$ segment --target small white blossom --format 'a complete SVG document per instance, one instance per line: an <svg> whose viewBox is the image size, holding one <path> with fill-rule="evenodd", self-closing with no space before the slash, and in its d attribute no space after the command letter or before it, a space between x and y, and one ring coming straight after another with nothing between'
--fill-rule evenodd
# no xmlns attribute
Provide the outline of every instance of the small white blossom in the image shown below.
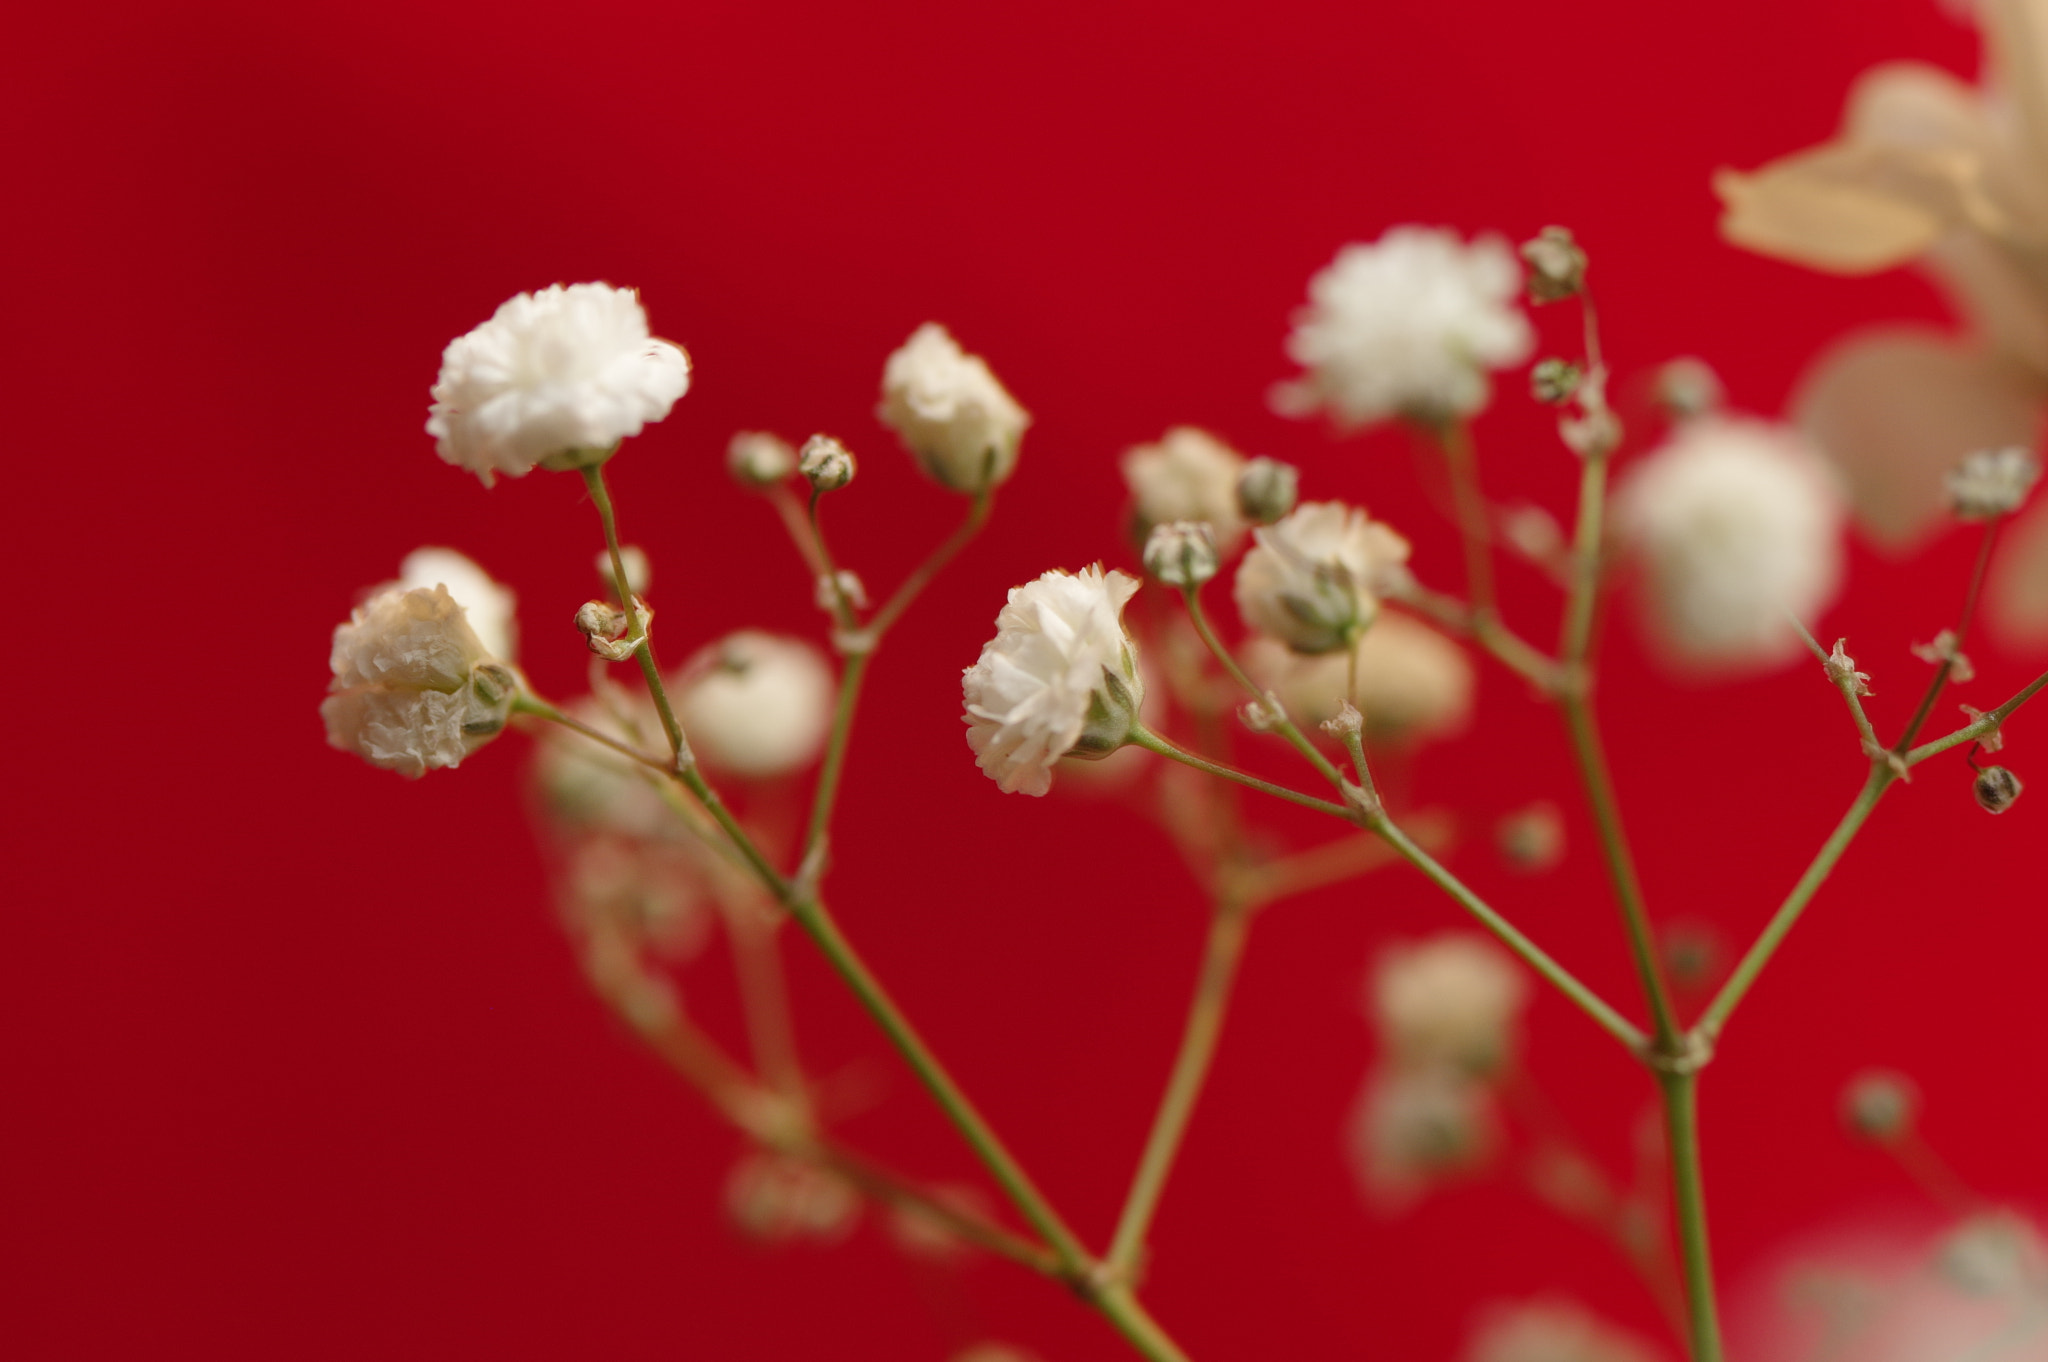
<svg viewBox="0 0 2048 1362"><path fill-rule="evenodd" d="M1917 1115L1919 1096L1915 1085L1904 1075L1888 1070L1869 1070L1856 1074L1844 1090L1841 1109L1844 1122L1855 1135L1882 1145L1897 1140L1910 1131Z"/></svg>
<svg viewBox="0 0 2048 1362"><path fill-rule="evenodd" d="M1158 444L1134 446L1121 459L1121 471L1133 498L1139 540L1157 526L1177 521L1205 522L1210 526L1218 550L1226 556L1234 550L1246 527L1238 502L1238 483L1247 463L1242 456L1206 432L1190 427L1178 427L1168 430Z"/></svg>
<svg viewBox="0 0 2048 1362"><path fill-rule="evenodd" d="M1364 511L1333 502L1305 503L1278 522L1253 529L1256 545L1241 561L1235 579L1235 600L1247 625L1303 653L1324 653L1348 647L1373 620L1390 571L1404 564L1410 551L1406 540L1382 523L1369 520Z"/></svg>
<svg viewBox="0 0 2048 1362"><path fill-rule="evenodd" d="M620 548L620 564L625 570L628 591L636 595L647 592L651 583L651 562L646 552L638 546L628 544ZM616 598L618 589L617 578L609 551L601 548L594 556L593 563L602 588L607 593Z"/></svg>
<svg viewBox="0 0 2048 1362"><path fill-rule="evenodd" d="M1031 419L997 379L981 357L965 353L943 326L926 322L885 363L879 419L897 434L929 476L954 491L973 493L1004 482L1015 468L1021 439Z"/></svg>
<svg viewBox="0 0 2048 1362"><path fill-rule="evenodd" d="M1453 1069L1437 1068L1383 1070L1371 1077L1352 1112L1347 1140L1354 1170L1367 1197L1384 1211L1399 1210L1425 1192L1431 1183L1484 1165L1499 1142L1499 1123L1490 1086Z"/></svg>
<svg viewBox="0 0 2048 1362"><path fill-rule="evenodd" d="M330 662L333 677L321 710L330 745L359 755L372 764L415 779L429 769L453 767L503 729L517 688L517 676L486 649L446 587L385 590L367 600L334 633Z"/></svg>
<svg viewBox="0 0 2048 1362"><path fill-rule="evenodd" d="M1526 998L1526 983L1516 963L1487 938L1464 932L1447 932L1423 941L1392 944L1381 953L1372 982L1370 1003L1385 1053L1404 1066L1444 1066L1482 1074L1498 1067L1511 1054L1514 1027Z"/></svg>
<svg viewBox="0 0 2048 1362"><path fill-rule="evenodd" d="M856 462L851 452L837 438L816 433L805 442L798 459L798 469L815 490L821 493L839 490L850 484L856 473Z"/></svg>
<svg viewBox="0 0 2048 1362"><path fill-rule="evenodd" d="M1562 861L1566 848L1566 832L1562 813L1556 805L1546 800L1538 800L1504 815L1496 825L1496 841L1503 857L1512 868L1528 873L1537 873L1553 869Z"/></svg>
<svg viewBox="0 0 2048 1362"><path fill-rule="evenodd" d="M505 302L489 321L451 342L445 350L427 427L443 460L476 473L489 486L497 472L520 477L535 467L568 468L599 462L623 439L664 418L689 386L690 361L680 346L651 337L645 312L634 292L599 282L522 293Z"/></svg>
<svg viewBox="0 0 2048 1362"><path fill-rule="evenodd" d="M1574 297L1583 291L1588 260L1585 252L1568 229L1551 225L1520 246L1520 256L1530 269L1529 295L1536 303L1551 303Z"/></svg>
<svg viewBox="0 0 2048 1362"><path fill-rule="evenodd" d="M1476 673L1464 650L1430 626L1405 615L1384 611L1357 644L1356 693L1352 698L1363 713L1366 733L1382 741L1411 742L1450 735L1464 728L1472 709ZM1276 640L1262 637L1249 640L1242 655L1247 672L1264 688L1276 692L1289 715L1302 725L1320 725L1336 715L1346 695L1353 671L1348 650L1310 656L1298 654Z"/></svg>
<svg viewBox="0 0 2048 1362"><path fill-rule="evenodd" d="M2041 461L2032 451L2020 446L1974 452L1948 473L1945 483L1953 512L1963 520L1988 520L2014 511L2022 504L2041 474Z"/></svg>
<svg viewBox="0 0 2048 1362"><path fill-rule="evenodd" d="M738 432L732 438L728 447L728 470L735 480L746 486L769 487L784 481L798 469L798 455L791 445L780 437L768 432Z"/></svg>
<svg viewBox="0 0 2048 1362"><path fill-rule="evenodd" d="M1292 465L1261 455L1246 464L1237 484L1236 503L1240 512L1247 520L1262 524L1271 524L1294 510L1298 500L1299 470Z"/></svg>
<svg viewBox="0 0 2048 1362"><path fill-rule="evenodd" d="M1211 528L1206 522L1172 521L1155 525L1145 543L1142 556L1147 573L1166 585L1184 588L1199 586L1214 576L1218 569L1218 547Z"/></svg>
<svg viewBox="0 0 2048 1362"><path fill-rule="evenodd" d="M699 652L684 668L673 691L675 710L697 755L709 765L745 776L765 778L785 774L813 761L821 748L831 719L834 678L829 664L816 648L800 640L750 630L734 633Z"/></svg>
<svg viewBox="0 0 2048 1362"><path fill-rule="evenodd" d="M1689 421L1626 478L1617 495L1619 520L1645 559L1652 629L1681 663L1712 666L1774 663L1798 654L1803 646L1787 615L1812 620L1833 598L1843 573L1842 502L1824 467L1791 430L1752 420L1705 416Z"/></svg>
<svg viewBox="0 0 2048 1362"><path fill-rule="evenodd" d="M1297 381L1276 390L1275 405L1286 415L1303 416L1325 409L1339 426L1360 426L1398 416L1433 424L1474 414L1490 395L1486 371L1514 366L1527 358L1534 342L1530 324L1516 305L1522 275L1512 249L1498 237L1482 236L1467 245L1449 230L1402 226L1389 229L1375 244L1349 244L1310 283L1308 306L1297 313L1287 352L1308 371Z"/></svg>
<svg viewBox="0 0 2048 1362"><path fill-rule="evenodd" d="M1140 583L1119 571L1104 572L1097 564L1074 574L1055 570L1011 591L997 618L997 633L962 677L967 738L980 767L1004 792L1047 793L1054 765L1063 755L1099 759L1126 741L1145 693L1134 645L1124 630L1120 614Z"/></svg>
<svg viewBox="0 0 2048 1362"><path fill-rule="evenodd" d="M515 594L494 580L475 562L451 548L423 547L405 557L395 589L408 590L442 585L463 609L467 622L492 657L509 662L516 657Z"/></svg>
<svg viewBox="0 0 2048 1362"><path fill-rule="evenodd" d="M1496 1310L1476 1332L1465 1356L1465 1362L1660 1362L1660 1354L1645 1342L1573 1304L1562 1302L1538 1302Z"/></svg>

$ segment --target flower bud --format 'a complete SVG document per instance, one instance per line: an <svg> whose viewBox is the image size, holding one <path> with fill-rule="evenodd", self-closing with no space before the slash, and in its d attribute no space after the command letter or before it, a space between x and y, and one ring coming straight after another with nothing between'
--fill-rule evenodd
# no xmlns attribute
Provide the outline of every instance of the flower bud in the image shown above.
<svg viewBox="0 0 2048 1362"><path fill-rule="evenodd" d="M1294 466L1262 455L1249 461L1238 479L1236 493L1239 508L1247 519L1259 524L1271 524L1288 515L1295 507L1298 496L1299 470Z"/></svg>
<svg viewBox="0 0 2048 1362"><path fill-rule="evenodd" d="M613 640L621 636L626 630L628 618L624 610L606 601L590 600L579 607L574 616L575 628L588 640Z"/></svg>
<svg viewBox="0 0 2048 1362"><path fill-rule="evenodd" d="M1884 1070L1870 1070L1855 1075L1844 1089L1841 1106L1842 1119L1852 1134L1877 1144L1888 1144L1905 1136L1912 1128L1918 1105L1918 1095L1913 1084L1904 1075Z"/></svg>
<svg viewBox="0 0 2048 1362"><path fill-rule="evenodd" d="M624 545L620 551L620 562L624 569L627 582L627 590L636 595L646 593L651 583L651 563L645 551L634 545ZM608 550L599 550L593 560L603 591L616 598L618 587L613 563Z"/></svg>
<svg viewBox="0 0 2048 1362"><path fill-rule="evenodd" d="M1148 573L1166 585L1183 588L1196 588L1217 574L1219 559L1212 530L1206 522L1174 521L1154 528L1143 550L1143 562Z"/></svg>
<svg viewBox="0 0 2048 1362"><path fill-rule="evenodd" d="M1686 419L1714 413L1722 407L1725 399L1725 390L1715 371L1703 361L1692 357L1682 357L1668 362L1657 371L1654 390L1656 400L1673 418Z"/></svg>
<svg viewBox="0 0 2048 1362"><path fill-rule="evenodd" d="M1584 370L1579 364L1555 357L1541 360L1531 370L1531 392L1537 401L1546 405L1559 405L1569 400L1577 390L1584 376Z"/></svg>
<svg viewBox="0 0 2048 1362"><path fill-rule="evenodd" d="M797 455L788 442L771 433L744 431L733 435L728 447L727 468L733 479L744 487L766 488L786 480L797 468Z"/></svg>
<svg viewBox="0 0 2048 1362"><path fill-rule="evenodd" d="M1963 460L1947 474L1946 487L1954 514L1962 520L1988 520L2017 510L2041 475L2041 462L2033 452L2020 446L1974 452Z"/></svg>
<svg viewBox="0 0 2048 1362"><path fill-rule="evenodd" d="M1351 647L1376 617L1390 570L1406 562L1409 544L1383 523L1370 521L1364 511L1337 503L1305 503L1276 523L1254 530L1255 545L1238 564L1234 592L1241 615L1252 629L1278 639L1299 653L1328 653Z"/></svg>
<svg viewBox="0 0 2048 1362"><path fill-rule="evenodd" d="M884 371L879 419L895 431L926 473L955 492L977 494L1005 481L1015 468L1022 438L1031 418L1000 383L982 358L965 352L943 326L926 322L888 359Z"/></svg>
<svg viewBox="0 0 2048 1362"><path fill-rule="evenodd" d="M1206 522L1220 554L1231 553L1246 529L1238 507L1236 490L1245 459L1209 433L1190 427L1178 427L1168 430L1157 444L1135 446L1126 452L1119 465L1132 495L1134 537L1141 548L1155 527L1175 521Z"/></svg>
<svg viewBox="0 0 2048 1362"><path fill-rule="evenodd" d="M2010 770L2001 766L1991 766L1978 772L1973 783L1973 794L1980 806L1989 813L2000 814L2010 808L2023 791L2023 785Z"/></svg>
<svg viewBox="0 0 2048 1362"><path fill-rule="evenodd" d="M1527 873L1538 873L1552 869L1562 861L1566 850L1564 821L1560 809L1550 801L1539 800L1503 816L1496 826L1496 841L1502 856L1512 868Z"/></svg>
<svg viewBox="0 0 2048 1362"><path fill-rule="evenodd" d="M1520 247L1520 254L1529 268L1527 283L1529 297L1533 303L1543 304L1569 299L1583 291L1587 257L1568 229L1550 225Z"/></svg>
<svg viewBox="0 0 2048 1362"><path fill-rule="evenodd" d="M854 479L856 466L853 455L838 440L820 433L809 438L802 449L798 464L799 470L817 493L840 490Z"/></svg>

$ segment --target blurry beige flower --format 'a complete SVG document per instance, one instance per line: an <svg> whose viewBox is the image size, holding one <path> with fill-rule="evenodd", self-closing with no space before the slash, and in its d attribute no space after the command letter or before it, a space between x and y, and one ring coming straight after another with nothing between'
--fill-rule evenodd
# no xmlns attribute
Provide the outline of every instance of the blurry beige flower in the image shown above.
<svg viewBox="0 0 2048 1362"><path fill-rule="evenodd" d="M1134 446L1120 460L1123 477L1132 494L1137 524L1137 538L1142 542L1154 527L1177 521L1204 522L1209 525L1219 552L1226 556L1233 552L1246 527L1238 502L1238 483L1246 462L1241 455L1206 432L1190 427L1169 429L1157 444Z"/></svg>
<svg viewBox="0 0 2048 1362"><path fill-rule="evenodd" d="M1347 1142L1354 1173L1369 1201L1386 1212L1400 1211L1421 1196L1433 1183L1478 1169L1487 1162L1499 1141L1499 1121L1492 1090L1489 1084L1451 1068L1385 1069L1370 1077L1352 1112Z"/></svg>
<svg viewBox="0 0 2048 1362"><path fill-rule="evenodd" d="M803 1239L837 1242L850 1233L862 1207L859 1192L843 1176L806 1159L757 1151L743 1156L727 1177L726 1208L736 1227L749 1237L777 1243Z"/></svg>
<svg viewBox="0 0 2048 1362"><path fill-rule="evenodd" d="M1370 1005L1385 1056L1406 1067L1444 1067L1478 1075L1498 1069L1513 1052L1515 1027L1528 992L1520 966L1487 937L1452 930L1422 941L1393 943L1382 951L1373 975Z"/></svg>
<svg viewBox="0 0 2048 1362"><path fill-rule="evenodd" d="M1367 737L1386 742L1419 742L1454 734L1464 728L1472 711L1475 671L1464 649L1430 626L1406 615L1385 610L1364 634L1357 647L1357 687L1354 702L1364 715ZM1275 639L1256 637L1247 642L1242 653L1246 670L1263 688L1276 694L1289 717L1306 730L1335 717L1345 699L1351 665L1348 652L1300 655Z"/></svg>
<svg viewBox="0 0 2048 1362"><path fill-rule="evenodd" d="M1369 520L1364 510L1333 502L1304 503L1279 521L1253 530L1256 543L1239 564L1234 585L1235 600L1245 624L1301 653L1324 653L1348 648L1375 619L1387 577L1407 562L1409 543L1384 523Z"/></svg>
<svg viewBox="0 0 2048 1362"><path fill-rule="evenodd" d="M971 493L1004 482L1015 468L1021 440L1031 418L996 378L982 357L966 353L942 325L927 322L886 360L878 417L897 434L929 476L952 490Z"/></svg>
<svg viewBox="0 0 2048 1362"><path fill-rule="evenodd" d="M806 765L818 755L830 724L834 685L832 669L818 649L801 640L747 629L730 635L695 654L678 676L674 690L675 709L697 755L710 765L739 775L763 778L785 774Z"/></svg>
<svg viewBox="0 0 2048 1362"><path fill-rule="evenodd" d="M1540 1301L1519 1305L1494 1307L1476 1331L1465 1353L1465 1362L1659 1362L1661 1354L1646 1342L1610 1324L1578 1305L1562 1301Z"/></svg>
<svg viewBox="0 0 2048 1362"><path fill-rule="evenodd" d="M408 555L402 562L397 587L404 590L442 585L464 610L467 621L489 653L500 660L512 661L516 656L515 596L468 557L450 548L423 547Z"/></svg>

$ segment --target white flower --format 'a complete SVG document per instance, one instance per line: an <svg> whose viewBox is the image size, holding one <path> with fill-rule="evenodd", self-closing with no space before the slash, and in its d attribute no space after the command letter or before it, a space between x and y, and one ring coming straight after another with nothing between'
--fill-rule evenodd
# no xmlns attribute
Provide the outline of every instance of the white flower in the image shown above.
<svg viewBox="0 0 2048 1362"><path fill-rule="evenodd" d="M1287 352L1308 371L1297 381L1275 390L1275 406L1286 415L1304 416L1325 408L1340 427L1360 426L1399 416L1433 424L1474 414L1490 395L1486 371L1514 366L1530 354L1534 334L1517 304L1522 273L1512 249L1498 237L1483 236L1466 245L1452 231L1402 225L1389 229L1375 244L1349 244L1310 282L1308 306L1297 313Z"/></svg>
<svg viewBox="0 0 2048 1362"><path fill-rule="evenodd" d="M520 477L535 467L566 468L599 462L623 439L664 418L689 386L690 362L680 346L650 337L646 315L635 293L599 282L519 294L502 305L491 320L451 342L445 350L427 428L444 460L474 472L489 486L497 472Z"/></svg>
<svg viewBox="0 0 2048 1362"><path fill-rule="evenodd" d="M1158 444L1132 447L1121 459L1121 472L1133 497L1140 541L1156 526L1176 521L1206 522L1210 527L1218 550L1227 557L1242 536L1246 524L1238 504L1237 486L1246 464L1242 456L1204 431L1187 426L1169 429Z"/></svg>
<svg viewBox="0 0 2048 1362"><path fill-rule="evenodd" d="M1405 563L1409 553L1408 542L1384 524L1370 521L1364 511L1333 502L1305 503L1274 524L1253 529L1256 546L1242 559L1235 578L1235 598L1246 625L1306 654L1348 648L1377 615L1379 594L1389 571Z"/></svg>
<svg viewBox="0 0 2048 1362"><path fill-rule="evenodd" d="M374 765L416 778L431 768L452 767L502 730L518 687L515 673L492 656L465 619L463 609L444 587L382 591L369 599L335 630L330 659L332 680L321 710L330 746L358 754Z"/></svg>
<svg viewBox="0 0 2048 1362"><path fill-rule="evenodd" d="M1020 442L1030 418L978 356L966 354L944 327L926 322L886 361L878 417L895 432L929 475L951 490L974 493L1007 480L1016 464Z"/></svg>
<svg viewBox="0 0 2048 1362"><path fill-rule="evenodd" d="M508 662L516 657L515 594L494 580L475 562L453 549L426 546L408 555L402 562L396 589L404 590L444 585L455 602L463 608L467 622L491 656Z"/></svg>
<svg viewBox="0 0 2048 1362"><path fill-rule="evenodd" d="M1952 509L1959 519L1984 520L2011 513L2019 507L2041 475L2041 461L2028 449L2018 446L1972 453L1947 475L1946 485Z"/></svg>
<svg viewBox="0 0 2048 1362"><path fill-rule="evenodd" d="M700 651L684 668L673 689L675 710L697 755L712 766L744 776L771 777L799 769L818 755L830 723L834 684L832 669L816 648L800 640L750 630L736 632Z"/></svg>
<svg viewBox="0 0 2048 1362"><path fill-rule="evenodd" d="M1640 549L1647 568L1652 628L1681 663L1721 666L1781 662L1802 650L1789 615L1810 621L1833 599L1843 573L1842 506L1825 467L1790 430L1751 420L1705 416L1680 426L1668 442L1632 471L1616 494L1620 524Z"/></svg>
<svg viewBox="0 0 2048 1362"><path fill-rule="evenodd" d="M1475 682L1474 669L1464 650L1433 628L1406 615L1383 612L1357 645L1357 691L1353 699L1365 718L1365 733L1390 741L1417 741L1449 735L1462 729L1470 716ZM1350 682L1351 663L1347 650L1305 657L1272 638L1256 637L1247 642L1242 659L1247 671L1263 688L1276 694L1290 719L1306 729L1336 717Z"/></svg>
<svg viewBox="0 0 2048 1362"><path fill-rule="evenodd" d="M1579 1306L1564 1302L1538 1302L1496 1310L1476 1333L1466 1353L1466 1362L1659 1362L1659 1354L1645 1342L1609 1324Z"/></svg>
<svg viewBox="0 0 2048 1362"><path fill-rule="evenodd" d="M1375 968L1370 1002L1384 1052L1401 1065L1448 1067L1483 1074L1498 1067L1511 1053L1514 1027L1526 998L1526 984L1517 964L1489 939L1466 932L1447 932L1420 942L1397 943L1384 949Z"/></svg>
<svg viewBox="0 0 2048 1362"><path fill-rule="evenodd" d="M1134 647L1122 624L1121 611L1140 585L1135 578L1094 565L1074 575L1056 569L1012 591L997 618L997 633L962 679L968 742L980 766L1004 791L1043 795L1050 787L1053 764L1063 756L1098 758L1118 748L1128 737L1144 695Z"/></svg>
<svg viewBox="0 0 2048 1362"><path fill-rule="evenodd" d="M1490 1086L1455 1070L1439 1068L1385 1070L1372 1076L1353 1110L1347 1141L1355 1172L1367 1196L1384 1210L1399 1210L1426 1190L1431 1182L1484 1165L1499 1141L1498 1120Z"/></svg>

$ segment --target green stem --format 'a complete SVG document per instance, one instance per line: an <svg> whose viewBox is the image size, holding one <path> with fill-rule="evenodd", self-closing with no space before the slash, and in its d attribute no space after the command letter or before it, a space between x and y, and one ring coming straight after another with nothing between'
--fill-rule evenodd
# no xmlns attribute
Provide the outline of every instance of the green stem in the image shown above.
<svg viewBox="0 0 2048 1362"><path fill-rule="evenodd" d="M570 715L530 692L522 690L514 697L512 712L528 714L568 729L664 776L674 775L672 765Z"/></svg>
<svg viewBox="0 0 2048 1362"><path fill-rule="evenodd" d="M1195 990L1174 1064L1103 1264L1110 1274L1123 1275L1134 1269L1196 1103L1208 1075L1248 933L1249 915L1243 906L1225 898L1214 908Z"/></svg>
<svg viewBox="0 0 2048 1362"><path fill-rule="evenodd" d="M829 827L864 678L871 655L867 650L845 655L831 729L825 748L804 842L804 862L808 862Z"/></svg>
<svg viewBox="0 0 2048 1362"><path fill-rule="evenodd" d="M1589 656L1596 613L1601 562L1608 461L1605 456L1584 458L1576 523L1574 534L1572 587L1561 633L1560 654L1567 666L1583 666Z"/></svg>
<svg viewBox="0 0 2048 1362"><path fill-rule="evenodd" d="M693 761L682 729L669 702L651 642L632 593L623 560L613 505L605 482L602 464L583 467L580 471L599 514L614 577L615 587L628 619L628 635L636 645L634 655L660 718L678 768L691 765Z"/></svg>
<svg viewBox="0 0 2048 1362"><path fill-rule="evenodd" d="M1475 627L1498 616L1491 548L1491 532L1469 428L1463 421L1447 423L1433 432L1445 457L1458 524L1464 549L1467 585Z"/></svg>
<svg viewBox="0 0 2048 1362"><path fill-rule="evenodd" d="M960 1209L891 1171L844 1147L827 1142L817 1147L817 1160L841 1173L872 1198L894 1205L911 1207L940 1223L969 1243L1044 1275L1059 1276L1059 1264L1044 1248L989 1221L983 1216Z"/></svg>
<svg viewBox="0 0 2048 1362"><path fill-rule="evenodd" d="M814 488L808 500L807 515L813 542L823 566L823 574L829 588L832 613L836 624L842 629L850 631L857 627L858 620L823 531L819 513L819 504L824 492Z"/></svg>
<svg viewBox="0 0 2048 1362"><path fill-rule="evenodd" d="M1255 702L1263 706L1271 704L1266 694L1241 667L1213 630L1200 603L1198 587L1187 587L1182 592L1191 621L1203 643L1229 674ZM1342 789L1346 780L1335 764L1314 745L1286 715L1282 714L1274 728L1336 788Z"/></svg>
<svg viewBox="0 0 2048 1362"><path fill-rule="evenodd" d="M1959 652L1971 625L2001 518L1994 518L1985 524L1966 592L1953 646ZM1913 716L1892 750L1901 757L1909 751L1953 671L1955 660L1951 657L1941 661Z"/></svg>
<svg viewBox="0 0 2048 1362"><path fill-rule="evenodd" d="M1632 1053L1641 1054L1646 1042L1643 1033L1468 888L1383 814L1366 825L1461 906L1506 947Z"/></svg>
<svg viewBox="0 0 2048 1362"><path fill-rule="evenodd" d="M1709 1243L1699 1141L1697 1100L1698 1072L1659 1072L1658 1076L1670 1149L1674 1207L1686 1287L1692 1362L1722 1362L1723 1352Z"/></svg>
<svg viewBox="0 0 2048 1362"><path fill-rule="evenodd" d="M2048 672L2044 672L2009 700L1977 720L1941 738L1932 740L1908 751L1903 760L1908 767L1966 742L1979 741L1997 729L2004 719L2048 685Z"/></svg>
<svg viewBox="0 0 2048 1362"><path fill-rule="evenodd" d="M1861 791L1780 907L1712 1000L1694 1028L1694 1033L1709 1044L1716 1040L1733 1012L1762 972L1876 806L1878 801L1896 778L1886 763L1874 761Z"/></svg>
<svg viewBox="0 0 2048 1362"><path fill-rule="evenodd" d="M1352 814L1345 806L1301 793L1209 760L1179 747L1143 726L1134 726L1129 739L1130 743L1205 772L1300 806L1350 819Z"/></svg>

